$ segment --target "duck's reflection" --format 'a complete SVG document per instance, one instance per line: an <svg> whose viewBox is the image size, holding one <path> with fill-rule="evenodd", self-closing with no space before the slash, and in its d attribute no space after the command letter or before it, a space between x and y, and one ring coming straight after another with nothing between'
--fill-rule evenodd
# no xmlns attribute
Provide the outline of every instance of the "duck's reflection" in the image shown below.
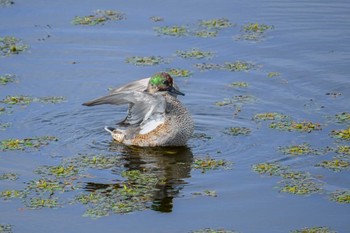
<svg viewBox="0 0 350 233"><path fill-rule="evenodd" d="M128 147L114 143L110 144L110 150L116 153L121 153L124 161L124 169L117 168L112 171L120 176L121 170L127 171L139 171L147 176L157 177L158 182L146 184L147 185L154 185L151 197L149 197L150 208L156 211L165 212L171 212L172 210L174 197L178 196L181 189L184 187L185 183L184 179L190 177L191 166L193 155L190 149L186 147L148 148L132 147ZM90 183L92 182L86 184L86 189L91 191L105 188L106 184ZM121 183L117 183L112 185L117 188L121 188Z"/></svg>

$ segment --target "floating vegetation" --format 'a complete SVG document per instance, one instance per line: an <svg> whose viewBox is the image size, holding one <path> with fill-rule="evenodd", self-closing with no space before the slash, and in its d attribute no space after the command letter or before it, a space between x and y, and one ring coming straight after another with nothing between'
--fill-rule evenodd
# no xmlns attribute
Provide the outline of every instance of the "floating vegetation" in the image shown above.
<svg viewBox="0 0 350 233"><path fill-rule="evenodd" d="M234 104L243 103L251 103L257 100L256 99L254 96L246 95L238 95L240 96L235 96L230 99L229 98L225 98L223 101L219 101L215 103L216 106L220 106L220 107Z"/></svg>
<svg viewBox="0 0 350 233"><path fill-rule="evenodd" d="M294 155L298 155L313 154L318 155L323 153L325 153L320 150L311 148L309 144L305 143L302 143L304 144L288 146L284 147L280 147L279 150L280 151L284 154Z"/></svg>
<svg viewBox="0 0 350 233"><path fill-rule="evenodd" d="M164 21L164 18L163 17L155 16L151 16L149 19L154 22L159 22Z"/></svg>
<svg viewBox="0 0 350 233"><path fill-rule="evenodd" d="M287 118L289 117L285 115L280 113L272 112L267 112L265 113L259 113L254 115L253 120L264 120L262 121L271 120L282 120Z"/></svg>
<svg viewBox="0 0 350 233"><path fill-rule="evenodd" d="M189 232L192 233L238 233L235 231L227 230L223 229L219 229L203 228L205 229L196 230Z"/></svg>
<svg viewBox="0 0 350 233"><path fill-rule="evenodd" d="M326 168L335 171L340 171L345 169L349 169L350 165L350 162L344 160L338 159L334 159L330 160L325 160L315 166Z"/></svg>
<svg viewBox="0 0 350 233"><path fill-rule="evenodd" d="M187 51L179 50L176 51L176 54L181 57L184 58L198 59L209 58L213 57L213 53L212 52L204 51L194 48L192 49Z"/></svg>
<svg viewBox="0 0 350 233"><path fill-rule="evenodd" d="M118 11L114 10L96 10L93 15L84 16L80 17L81 16L75 16L75 17L72 21L73 24L76 25L88 25L93 26L91 25L103 24L108 21L117 21L122 20L126 18L124 14Z"/></svg>
<svg viewBox="0 0 350 233"><path fill-rule="evenodd" d="M150 208L152 200L152 194L157 190L156 185L164 182L163 179L158 177L157 175L145 172L141 172L138 170L132 170L130 171L126 171L121 174L125 181L119 184L112 185L108 185L104 188L95 191L91 193L84 193L76 196L75 201L87 206L87 210L84 216L92 217L95 218L109 215L111 213L115 213L119 214L142 210Z"/></svg>
<svg viewBox="0 0 350 233"><path fill-rule="evenodd" d="M320 192L321 188L321 183L315 182L309 179L296 179L292 178L294 179L285 179L280 182L281 184L282 182L282 186L280 189L281 193L282 192L299 195L308 195L314 193Z"/></svg>
<svg viewBox="0 0 350 233"><path fill-rule="evenodd" d="M270 124L270 128L288 131L292 131L307 132L309 133L315 130L322 130L321 126L319 123L315 123L308 121L297 122L295 121L281 121L277 122L273 122Z"/></svg>
<svg viewBox="0 0 350 233"><path fill-rule="evenodd" d="M130 63L137 66L148 66L157 65L161 63L165 63L164 59L162 57L158 56L143 57L137 56L133 56L126 59L126 63Z"/></svg>
<svg viewBox="0 0 350 233"><path fill-rule="evenodd" d="M3 130L4 130L12 125L10 124L12 123L0 123L0 131Z"/></svg>
<svg viewBox="0 0 350 233"><path fill-rule="evenodd" d="M337 146L339 147L335 148L335 152L339 154L348 155L350 155L350 146Z"/></svg>
<svg viewBox="0 0 350 233"><path fill-rule="evenodd" d="M58 207L58 199L56 198L50 198L46 199L37 197L32 197L27 204L27 207L33 209L49 208L53 208Z"/></svg>
<svg viewBox="0 0 350 233"><path fill-rule="evenodd" d="M261 40L264 36L265 32L274 28L275 27L264 24L252 23L248 23L250 24L243 25L242 28L242 34L237 37L237 39L248 40L253 41L257 41Z"/></svg>
<svg viewBox="0 0 350 233"><path fill-rule="evenodd" d="M335 115L335 119L336 119L338 123L350 123L350 113L346 112L342 112L344 113L336 114Z"/></svg>
<svg viewBox="0 0 350 233"><path fill-rule="evenodd" d="M58 138L51 136L41 136L43 137L39 137L20 139L8 139L0 141L0 151L17 150L25 150L31 148L40 148L41 146L48 145L50 141L56 141L59 139Z"/></svg>
<svg viewBox="0 0 350 233"><path fill-rule="evenodd" d="M215 31L199 30L197 31L196 31L193 33L194 35L195 36L203 38L214 37L216 37L218 32L216 31Z"/></svg>
<svg viewBox="0 0 350 233"><path fill-rule="evenodd" d="M0 224L0 233L12 233L12 225L8 224Z"/></svg>
<svg viewBox="0 0 350 233"><path fill-rule="evenodd" d="M0 7L12 5L14 4L14 1L10 0L0 0ZM1 228L0 226L0 232L2 233Z"/></svg>
<svg viewBox="0 0 350 233"><path fill-rule="evenodd" d="M205 190L202 192L196 192L192 193L192 195L199 196L203 195L206 196L213 197L217 197L217 192L213 190Z"/></svg>
<svg viewBox="0 0 350 233"><path fill-rule="evenodd" d="M325 94L331 97L336 98L342 95L342 93L338 92L329 92Z"/></svg>
<svg viewBox="0 0 350 233"><path fill-rule="evenodd" d="M199 25L208 29L221 29L230 27L235 26L234 24L229 21L229 20L225 18L220 18L222 19L215 19L205 20L201 20L199 21Z"/></svg>
<svg viewBox="0 0 350 233"><path fill-rule="evenodd" d="M66 98L64 97L60 97L52 96L35 98L27 96L20 95L18 96L6 96L5 99L1 100L0 99L0 103L4 103L10 105L28 105L33 102L48 103L60 103L66 100Z"/></svg>
<svg viewBox="0 0 350 233"><path fill-rule="evenodd" d="M277 72L270 72L266 75L270 78L277 77L281 75L281 73Z"/></svg>
<svg viewBox="0 0 350 233"><path fill-rule="evenodd" d="M4 174L0 174L0 180L9 180L14 181L18 179L19 177L19 175L15 173L2 173Z"/></svg>
<svg viewBox="0 0 350 233"><path fill-rule="evenodd" d="M331 193L330 196L330 200L340 203L344 203L349 204L350 202L350 191L348 190L346 191L336 191Z"/></svg>
<svg viewBox="0 0 350 233"><path fill-rule="evenodd" d="M192 139L193 138L204 140L208 140L212 139L212 137L207 135L208 134L202 133L195 133L192 135Z"/></svg>
<svg viewBox="0 0 350 233"><path fill-rule="evenodd" d="M260 174L267 174L271 176L279 176L287 170L288 170L288 167L280 165L281 164L275 163L260 163L252 166L253 171L254 171Z"/></svg>
<svg viewBox="0 0 350 233"><path fill-rule="evenodd" d="M294 230L290 232L292 233L337 233L334 231L330 230L330 228L322 226L322 227L317 226L315 227L306 227L299 230Z"/></svg>
<svg viewBox="0 0 350 233"><path fill-rule="evenodd" d="M7 56L13 54L18 54L28 49L28 45L24 44L23 41L15 37L7 36L3 37L0 37L0 55L5 56Z"/></svg>
<svg viewBox="0 0 350 233"><path fill-rule="evenodd" d="M70 165L72 166L65 166L60 165L56 166L42 166L35 170L35 173L45 176L65 177L68 177L76 175L78 172L79 171L77 167Z"/></svg>
<svg viewBox="0 0 350 233"><path fill-rule="evenodd" d="M175 77L188 77L192 76L192 74L190 70L177 68L171 68L166 71L172 76Z"/></svg>
<svg viewBox="0 0 350 233"><path fill-rule="evenodd" d="M58 180L56 179L42 178L38 180L33 180L28 183L27 188L26 187L27 192L34 191L37 193L43 193L47 192L48 193L53 194L57 191L64 192L70 191L75 189L75 188L74 184L68 181Z"/></svg>
<svg viewBox="0 0 350 233"><path fill-rule="evenodd" d="M16 80L15 78L16 76L12 74L3 74L5 75L0 75L0 85L6 85L6 84L15 82Z"/></svg>
<svg viewBox="0 0 350 233"><path fill-rule="evenodd" d="M246 82L232 82L230 85L230 87L239 88L244 88L248 87L248 83Z"/></svg>
<svg viewBox="0 0 350 233"><path fill-rule="evenodd" d="M204 173L209 170L215 170L221 168L227 169L230 167L230 163L228 161L224 160L217 160L208 156L204 158L195 158L195 159L192 165L192 168L201 170L202 173Z"/></svg>
<svg viewBox="0 0 350 233"><path fill-rule="evenodd" d="M26 193L24 191L20 190L6 190L1 192L0 193L0 198L4 199L5 200L14 199L19 198L20 199L25 197L26 195Z"/></svg>
<svg viewBox="0 0 350 233"><path fill-rule="evenodd" d="M66 160L64 163L67 166L88 168L103 169L108 169L113 168L117 166L121 166L122 164L121 158L115 155L106 155L98 154L96 155L80 155Z"/></svg>
<svg viewBox="0 0 350 233"><path fill-rule="evenodd" d="M188 34L188 28L184 26L165 26L161 27L155 27L154 30L159 34L157 35L179 36L184 36Z"/></svg>
<svg viewBox="0 0 350 233"><path fill-rule="evenodd" d="M340 139L350 141L350 126L349 128L341 130L332 130L330 134L333 137L337 139Z"/></svg>
<svg viewBox="0 0 350 233"><path fill-rule="evenodd" d="M224 133L232 136L245 135L249 135L251 133L251 129L250 129L246 127L231 127L227 128L224 132Z"/></svg>
<svg viewBox="0 0 350 233"><path fill-rule="evenodd" d="M202 71L209 70L214 70L212 69L219 70L224 70L233 72L246 71L256 68L256 65L252 63L243 61L236 61L234 62L226 62L223 64L211 64L203 63L195 64L195 67Z"/></svg>

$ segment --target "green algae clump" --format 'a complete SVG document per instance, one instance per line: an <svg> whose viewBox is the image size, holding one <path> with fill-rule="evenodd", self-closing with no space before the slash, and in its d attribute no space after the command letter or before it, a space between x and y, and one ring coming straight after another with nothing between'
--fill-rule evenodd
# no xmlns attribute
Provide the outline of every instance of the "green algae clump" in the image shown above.
<svg viewBox="0 0 350 233"><path fill-rule="evenodd" d="M243 25L241 30L242 32L242 34L238 36L237 35L237 39L247 40L252 41L259 41L263 38L266 31L274 28L275 27L271 26L265 24L253 23L250 23Z"/></svg>
<svg viewBox="0 0 350 233"><path fill-rule="evenodd" d="M334 159L330 160L325 160L315 166L326 168L335 171L340 171L345 169L349 169L350 165L350 162L344 160L338 159Z"/></svg>
<svg viewBox="0 0 350 233"><path fill-rule="evenodd" d="M322 226L322 227L317 226L315 227L306 227L298 230L294 230L290 232L293 233L336 233L336 231L334 231L330 230L330 228Z"/></svg>
<svg viewBox="0 0 350 233"><path fill-rule="evenodd" d="M280 190L282 192L299 195L308 195L310 194L319 192L321 184L308 179L286 179L281 181L283 184Z"/></svg>
<svg viewBox="0 0 350 233"><path fill-rule="evenodd" d="M350 113L346 112L342 112L344 113L336 114L335 115L335 119L340 123L350 123Z"/></svg>
<svg viewBox="0 0 350 233"><path fill-rule="evenodd" d="M0 174L0 180L9 180L14 181L18 179L19 177L19 175L15 173L2 173L4 174Z"/></svg>
<svg viewBox="0 0 350 233"><path fill-rule="evenodd" d="M288 169L288 168L277 163L260 163L252 166L253 171L254 171L260 174L267 174L271 176L280 176L284 171Z"/></svg>
<svg viewBox="0 0 350 233"><path fill-rule="evenodd" d="M179 50L176 51L176 54L181 57L184 58L198 59L209 58L213 57L213 53L212 52L204 51L194 48L192 49L187 51Z"/></svg>
<svg viewBox="0 0 350 233"><path fill-rule="evenodd" d="M226 168L226 169L230 167L230 163L228 161L224 160L217 160L208 156L204 158L195 158L195 159L192 165L192 168L201 170L202 173L204 173L209 170L215 170L221 168Z"/></svg>
<svg viewBox="0 0 350 233"><path fill-rule="evenodd" d="M281 121L277 122L273 122L270 124L270 128L288 131L292 131L305 132L309 133L316 130L322 130L321 124L308 121L297 122L295 121Z"/></svg>
<svg viewBox="0 0 350 233"><path fill-rule="evenodd" d="M225 18L221 18L219 19L201 20L200 19L199 25L208 29L221 29L231 27L236 25L232 23L227 19Z"/></svg>
<svg viewBox="0 0 350 233"><path fill-rule="evenodd" d="M154 30L160 35L177 36L177 37L184 36L188 34L188 28L184 26L180 26L174 25L176 26L171 26L155 27Z"/></svg>
<svg viewBox="0 0 350 233"><path fill-rule="evenodd" d="M55 137L51 136L44 136L42 137L29 138L21 139L7 139L0 141L0 151L17 150L25 150L31 148L40 148L41 146L48 145L50 141L55 141L59 140Z"/></svg>
<svg viewBox="0 0 350 233"><path fill-rule="evenodd" d="M288 146L284 147L280 147L279 149L282 153L286 154L295 155L314 154L320 154L320 151L316 149L311 148L309 144L305 143L304 144Z"/></svg>
<svg viewBox="0 0 350 233"><path fill-rule="evenodd" d="M8 83L12 83L16 81L15 76L16 75L10 74L3 74L5 75L0 75L0 85L7 85Z"/></svg>
<svg viewBox="0 0 350 233"><path fill-rule="evenodd" d="M122 20L126 18L125 16L126 15L121 12L114 10L98 10L94 12L94 14L86 16L76 16L72 21L73 24L76 25L87 25L94 26L92 25L102 24L108 21L117 21Z"/></svg>
<svg viewBox="0 0 350 233"><path fill-rule="evenodd" d="M254 115L253 120L261 120L265 121L270 120L282 120L287 118L289 117L285 115L280 113L274 112L266 112L264 113L259 113Z"/></svg>
<svg viewBox="0 0 350 233"><path fill-rule="evenodd" d="M337 139L341 139L343 140L350 141L350 126L349 128L341 130L332 130L330 134L331 134L331 136Z"/></svg>
<svg viewBox="0 0 350 233"><path fill-rule="evenodd" d="M28 45L24 44L23 41L15 37L10 36L6 36L4 37L0 37L0 55L4 56L8 56L12 54L18 54L27 50L28 49Z"/></svg>
<svg viewBox="0 0 350 233"><path fill-rule="evenodd" d="M166 71L173 77L184 77L188 78L188 77L192 76L192 74L190 70L177 68L171 68Z"/></svg>
<svg viewBox="0 0 350 233"><path fill-rule="evenodd" d="M330 200L340 203L350 204L350 191L348 190L346 191L336 191L331 193L330 196Z"/></svg>
<svg viewBox="0 0 350 233"><path fill-rule="evenodd" d="M245 135L249 135L251 133L251 129L250 129L246 127L231 127L227 128L224 132L224 133L232 136Z"/></svg>
<svg viewBox="0 0 350 233"><path fill-rule="evenodd" d="M133 56L126 59L126 63L129 63L138 66L148 66L157 65L161 63L165 63L164 59L162 57L158 56L154 56L146 57L148 56L143 57L137 56Z"/></svg>

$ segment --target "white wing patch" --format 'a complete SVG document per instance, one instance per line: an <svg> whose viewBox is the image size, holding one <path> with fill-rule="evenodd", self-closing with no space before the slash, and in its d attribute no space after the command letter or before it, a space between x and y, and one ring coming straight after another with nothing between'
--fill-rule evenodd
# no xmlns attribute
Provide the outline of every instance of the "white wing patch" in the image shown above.
<svg viewBox="0 0 350 233"><path fill-rule="evenodd" d="M141 129L139 133L142 134L146 134L152 131L158 127L160 125L164 123L164 117L160 116L156 117L153 117L142 124L141 125Z"/></svg>

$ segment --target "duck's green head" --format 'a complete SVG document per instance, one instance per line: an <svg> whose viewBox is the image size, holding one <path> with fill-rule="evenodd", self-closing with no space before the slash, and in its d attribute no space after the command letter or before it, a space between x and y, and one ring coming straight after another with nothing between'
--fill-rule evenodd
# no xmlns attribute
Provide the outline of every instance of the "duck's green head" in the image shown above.
<svg viewBox="0 0 350 233"><path fill-rule="evenodd" d="M148 92L153 93L160 91L167 91L171 93L171 94L180 95L184 95L184 93L183 93L178 90L174 88L173 83L173 79L169 74L165 72L160 72L162 73L157 73L155 74L150 78L147 90Z"/></svg>

